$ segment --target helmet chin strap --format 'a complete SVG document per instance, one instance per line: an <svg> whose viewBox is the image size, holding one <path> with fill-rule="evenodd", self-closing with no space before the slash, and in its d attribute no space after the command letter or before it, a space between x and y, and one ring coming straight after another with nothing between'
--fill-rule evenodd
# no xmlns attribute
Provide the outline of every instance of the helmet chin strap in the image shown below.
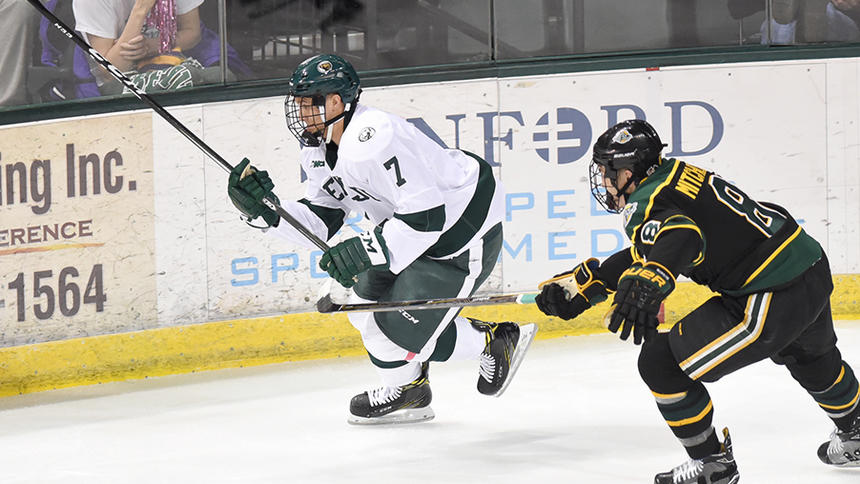
<svg viewBox="0 0 860 484"><path fill-rule="evenodd" d="M613 180L613 185L617 191L616 197L620 203L621 196L625 198L625 204L626 202L626 191L634 181L632 175L627 181L623 187L619 188L615 183L617 179ZM614 208L618 209L622 207L618 206Z"/></svg>
<svg viewBox="0 0 860 484"><path fill-rule="evenodd" d="M336 123L343 121L345 116L349 111L351 107L351 103L347 103L343 112L336 116L330 120L326 120L325 110L323 106L319 106L320 114L324 121L325 131L325 145L331 142L333 135L333 128Z"/></svg>
<svg viewBox="0 0 860 484"><path fill-rule="evenodd" d="M633 178L631 176L627 181L624 186L620 188L616 187L618 191L618 195L619 197L623 195L626 196L626 191L630 186L633 182Z"/></svg>

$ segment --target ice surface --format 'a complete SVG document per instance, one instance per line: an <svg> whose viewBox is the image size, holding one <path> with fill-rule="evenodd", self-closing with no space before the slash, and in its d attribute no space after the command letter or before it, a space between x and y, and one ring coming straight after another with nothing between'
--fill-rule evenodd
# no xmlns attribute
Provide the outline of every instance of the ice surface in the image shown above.
<svg viewBox="0 0 860 484"><path fill-rule="evenodd" d="M377 383L371 364L364 357L281 364L76 388L0 399L0 481L4 483L434 483L649 483L655 474L682 463L687 458L658 413L649 391L638 378L635 348L610 334L536 341L506 394L498 399L477 393L478 361L430 365L436 420L413 425L356 427L345 423L351 395ZM743 483L856 484L860 481L860 469L835 469L819 463L815 449L828 438L833 424L784 369L766 361L742 370L708 386L715 404L715 425L730 427ZM837 329L844 358L860 371L860 321L839 323Z"/></svg>

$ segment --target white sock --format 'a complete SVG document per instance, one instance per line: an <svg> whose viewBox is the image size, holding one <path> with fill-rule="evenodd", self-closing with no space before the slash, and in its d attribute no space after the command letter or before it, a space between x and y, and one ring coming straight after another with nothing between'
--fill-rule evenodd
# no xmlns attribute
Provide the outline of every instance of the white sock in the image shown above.
<svg viewBox="0 0 860 484"><path fill-rule="evenodd" d="M384 386L395 387L405 385L416 379L420 374L420 363L416 361L411 361L406 364L396 368L376 368L377 372L381 379Z"/></svg>
<svg viewBox="0 0 860 484"><path fill-rule="evenodd" d="M452 354L449 359L451 360L474 359L478 359L485 348L486 344L486 333L485 333L474 328L467 318L458 315L454 321L457 330L455 346Z"/></svg>

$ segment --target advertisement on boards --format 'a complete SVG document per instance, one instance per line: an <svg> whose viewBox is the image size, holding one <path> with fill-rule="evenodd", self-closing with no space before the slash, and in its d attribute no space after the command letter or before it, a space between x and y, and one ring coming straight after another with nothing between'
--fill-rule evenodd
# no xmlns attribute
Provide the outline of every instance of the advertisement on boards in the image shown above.
<svg viewBox="0 0 860 484"><path fill-rule="evenodd" d="M0 347L142 329L154 322L156 304L154 253L151 114L145 113L88 119L84 122L70 121L0 129Z"/></svg>

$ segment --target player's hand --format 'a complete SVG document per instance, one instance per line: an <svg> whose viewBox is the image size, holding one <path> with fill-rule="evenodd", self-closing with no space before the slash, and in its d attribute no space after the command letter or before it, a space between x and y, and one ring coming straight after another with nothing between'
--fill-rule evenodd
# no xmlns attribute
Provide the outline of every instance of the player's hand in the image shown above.
<svg viewBox="0 0 860 484"><path fill-rule="evenodd" d="M559 317L566 320L573 319L590 307L607 299L609 292L604 282L595 275L600 262L594 258L590 258L571 271L557 275L551 279L540 284L541 292L536 298L537 307L547 315Z"/></svg>
<svg viewBox="0 0 860 484"><path fill-rule="evenodd" d="M269 227L278 225L279 217L276 212L262 203L262 199L270 195L279 203L278 199L272 192L274 184L266 171L257 171L250 163L248 159L244 158L241 163L235 166L229 175L228 184L228 194L235 207L241 211L247 221L251 221L260 215Z"/></svg>
<svg viewBox="0 0 860 484"><path fill-rule="evenodd" d="M386 269L389 264L388 250L381 233L381 229L378 228L372 232L364 232L358 236L347 239L332 247L321 256L319 265L322 270L327 271L332 278L345 287L349 288L355 284L356 276L372 267Z"/></svg>
<svg viewBox="0 0 860 484"><path fill-rule="evenodd" d="M634 344L638 345L653 338L656 334L661 303L675 287L674 275L661 265L654 262L649 262L643 265L637 261L620 276L613 306L607 316L609 320L608 329L615 334L621 329L620 338L625 341L633 331Z"/></svg>

